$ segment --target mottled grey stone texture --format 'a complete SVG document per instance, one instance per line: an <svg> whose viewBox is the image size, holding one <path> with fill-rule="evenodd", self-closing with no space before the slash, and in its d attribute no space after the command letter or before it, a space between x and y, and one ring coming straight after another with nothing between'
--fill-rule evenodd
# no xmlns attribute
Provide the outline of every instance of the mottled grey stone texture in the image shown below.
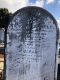
<svg viewBox="0 0 60 80"><path fill-rule="evenodd" d="M16 12L13 17L8 27L7 34L7 39L6 56L6 80L54 80L55 74L55 66L56 62L55 64L56 54L56 47L57 31L57 26L54 18L46 11L42 9L34 7L26 7L28 8L24 8Z"/></svg>

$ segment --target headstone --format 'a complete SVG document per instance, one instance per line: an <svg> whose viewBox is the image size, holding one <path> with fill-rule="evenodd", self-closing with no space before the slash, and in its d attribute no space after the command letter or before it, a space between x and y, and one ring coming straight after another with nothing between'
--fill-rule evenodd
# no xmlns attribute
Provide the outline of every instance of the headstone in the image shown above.
<svg viewBox="0 0 60 80"><path fill-rule="evenodd" d="M50 13L43 9L38 7L27 7L23 8L19 10L14 14L12 19L8 27L7 34L7 39L6 56L6 80L54 80L55 76L56 58L56 50L57 44L56 46L57 38L57 26L56 21Z"/></svg>

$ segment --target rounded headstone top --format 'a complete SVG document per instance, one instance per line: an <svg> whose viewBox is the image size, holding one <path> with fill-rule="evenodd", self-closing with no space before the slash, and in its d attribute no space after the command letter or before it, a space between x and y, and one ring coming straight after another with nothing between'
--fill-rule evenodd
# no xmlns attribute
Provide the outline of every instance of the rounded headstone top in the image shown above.
<svg viewBox="0 0 60 80"><path fill-rule="evenodd" d="M11 34L13 32L13 34L15 33L16 34L17 34L16 31L18 31L20 29L20 31L22 31L22 33L21 36L26 37L26 35L27 33L30 34L30 37L33 30L32 28L36 27L36 31L39 31L40 32L40 31L43 27L50 28L50 29L52 28L56 30L56 32L57 32L57 23L55 19L49 12L42 8L39 7L36 7L36 6L28 6L28 7L24 7L24 8L19 9L18 11L15 12L15 13L13 14L12 20L10 21L10 24L9 24L7 32L8 34ZM29 31L26 33L26 31ZM14 31L15 31L15 32ZM57 33L56 34L57 34Z"/></svg>
<svg viewBox="0 0 60 80"><path fill-rule="evenodd" d="M57 22L53 15L45 9L40 7L34 6L26 6L28 7L24 7L16 11L13 15L11 19L12 21L13 19L16 15L20 13L21 14L22 13L27 14L25 13L30 13L31 16L31 13L33 17L37 12L38 16L40 15L41 16L47 16L48 18L48 16L55 22L53 23L57 25Z"/></svg>
<svg viewBox="0 0 60 80"><path fill-rule="evenodd" d="M21 28L23 31L22 31L22 35L23 37L26 36L24 34L26 34L25 32L26 32L27 28L29 28L28 32L29 31L29 34L31 34L32 31L32 29L34 26L37 27L37 31L40 31L41 29L42 28L46 26L46 28L48 28L48 26L50 26L50 29L52 27L52 28L56 28L56 32L58 29L57 29L57 23L54 17L46 10L42 8L39 7L36 7L36 6L28 6L28 7L24 7L24 8L19 9L18 11L15 12L13 15L12 19L11 20L9 26L8 26L8 30L7 30L8 33L10 33L15 30L15 31ZM33 26L33 27L32 27ZM52 26L53 26L53 27Z"/></svg>

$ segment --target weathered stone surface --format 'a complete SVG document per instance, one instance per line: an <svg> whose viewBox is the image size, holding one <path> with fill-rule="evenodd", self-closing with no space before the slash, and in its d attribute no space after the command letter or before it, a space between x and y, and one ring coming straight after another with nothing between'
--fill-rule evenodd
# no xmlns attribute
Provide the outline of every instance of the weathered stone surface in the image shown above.
<svg viewBox="0 0 60 80"><path fill-rule="evenodd" d="M7 55L6 60L6 80L54 80L55 74L55 67L56 51L56 47L57 31L57 27L55 19L46 11L42 9L35 7L26 7L28 8L24 8L18 11L14 14L13 18L8 27L7 34L7 40L6 55Z"/></svg>

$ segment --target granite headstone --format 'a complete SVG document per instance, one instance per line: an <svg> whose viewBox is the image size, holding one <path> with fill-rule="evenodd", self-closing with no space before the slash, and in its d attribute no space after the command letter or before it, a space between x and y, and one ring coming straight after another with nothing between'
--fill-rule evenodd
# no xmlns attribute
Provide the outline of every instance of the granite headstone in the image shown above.
<svg viewBox="0 0 60 80"><path fill-rule="evenodd" d="M6 53L5 51L6 57L6 80L54 80L55 76L56 64L56 58L57 42L57 25L56 21L52 15L47 11L41 8L37 7L27 7L23 8L19 10L15 13L14 14L12 20L11 20L7 30L7 40Z"/></svg>

